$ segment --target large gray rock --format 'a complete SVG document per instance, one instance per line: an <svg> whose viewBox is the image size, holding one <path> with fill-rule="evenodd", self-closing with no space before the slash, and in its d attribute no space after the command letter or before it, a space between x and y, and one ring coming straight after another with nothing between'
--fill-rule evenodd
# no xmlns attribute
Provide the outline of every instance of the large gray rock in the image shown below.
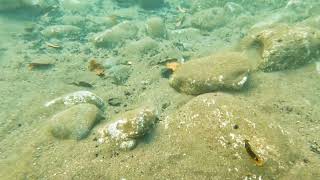
<svg viewBox="0 0 320 180"><path fill-rule="evenodd" d="M244 85L248 79L248 75L250 68L249 60L246 56L240 53L234 52L228 52L224 53L218 54L189 61L177 69L170 80L170 85L174 88L179 91L187 94L196 95L219 90L240 90Z"/></svg>
<svg viewBox="0 0 320 180"><path fill-rule="evenodd" d="M297 166L303 167L303 152L299 143L295 141L297 137L284 129L273 120L271 119L270 114L265 113L243 98L221 93L209 93L196 97L163 121L163 127L159 131L160 135L157 139L155 146L165 150L167 155L158 156L154 158L146 155L151 163L145 163L145 168L149 169L156 161L157 167L161 167L161 171L155 172L159 176L164 176L169 179L180 179L187 176L191 179L223 179L227 173L229 179L278 179L287 175L288 171ZM257 161L246 147L246 139L251 147L251 149L258 159ZM152 149L157 153L157 148ZM161 159L161 163L156 159Z"/></svg>
<svg viewBox="0 0 320 180"><path fill-rule="evenodd" d="M257 63L258 69L266 72L297 68L315 59L320 57L320 31L306 26L298 26L278 25L278 26L266 28L262 30L250 33L243 39L242 44L243 48L247 50L255 50L261 60Z"/></svg>
<svg viewBox="0 0 320 180"><path fill-rule="evenodd" d="M85 138L96 123L100 120L104 118L103 113L95 105L89 104L80 104L72 107L68 109L58 113L50 119L50 123L49 130L54 137L61 139L72 139L79 140Z"/></svg>

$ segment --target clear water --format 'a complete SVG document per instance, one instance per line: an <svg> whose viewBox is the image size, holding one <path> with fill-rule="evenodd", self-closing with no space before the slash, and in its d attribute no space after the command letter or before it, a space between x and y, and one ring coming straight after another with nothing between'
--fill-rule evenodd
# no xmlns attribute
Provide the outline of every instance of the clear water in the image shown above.
<svg viewBox="0 0 320 180"><path fill-rule="evenodd" d="M42 0L36 1L0 0L0 179L171 179L320 179L320 101L319 64L320 36L316 36L304 51L299 45L306 41L307 37L291 42L285 47L275 47L281 52L288 53L284 58L303 59L303 63L294 66L289 62L288 68L267 72L257 68L262 60L261 51L242 49L242 42L256 32L286 26L293 30L299 26L320 34L320 3L316 0L233 0L158 0ZM172 76L189 63L203 57L210 57L220 53L227 54L232 51L247 54L252 68L245 87L235 91L223 88L192 95L177 91L171 86ZM89 91L99 96L106 105L102 109L106 118L90 127L86 135L81 134L81 140L72 138L55 138L50 130L52 117L71 106L45 107L46 103L58 97L81 90ZM101 130L126 112L141 106L153 106L158 120L146 135L139 137L137 145L131 150L123 150L101 136ZM279 43L298 35L293 33L285 36ZM196 66L189 71L202 72ZM248 138L251 148L244 142ZM225 111L225 116L216 113ZM222 66L218 71L228 69ZM115 33L107 35L110 30Z"/></svg>

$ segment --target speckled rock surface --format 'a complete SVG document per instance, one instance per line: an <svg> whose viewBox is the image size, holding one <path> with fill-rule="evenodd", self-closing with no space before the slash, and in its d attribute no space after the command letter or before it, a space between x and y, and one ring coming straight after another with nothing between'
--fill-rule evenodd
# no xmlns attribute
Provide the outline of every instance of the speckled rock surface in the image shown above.
<svg viewBox="0 0 320 180"><path fill-rule="evenodd" d="M85 138L89 133L93 126L100 120L104 118L103 113L95 106L91 104L80 104L72 107L68 109L58 113L49 120L50 126L49 130L54 137L61 139L72 139L79 140Z"/></svg>
<svg viewBox="0 0 320 180"><path fill-rule="evenodd" d="M109 124L104 128L103 133L110 138L110 140L114 142L120 149L133 149L136 144L136 140L137 140L147 134L153 127L155 123L157 118L155 112L151 109L147 107L143 107L138 109L137 109L126 112L116 119L113 123Z"/></svg>
<svg viewBox="0 0 320 180"><path fill-rule="evenodd" d="M297 68L313 60L320 55L320 31L309 27L280 25L279 25L272 28L268 28L258 32L249 34L242 42L245 49L255 48L260 55L261 60L258 63L258 68L264 71L275 71L280 70Z"/></svg>
<svg viewBox="0 0 320 180"><path fill-rule="evenodd" d="M179 67L170 80L170 85L174 88L179 91L187 94L196 95L219 90L240 90L244 85L248 79L248 75L250 68L250 64L246 56L240 53L234 52L227 52L218 54L189 61Z"/></svg>
<svg viewBox="0 0 320 180"><path fill-rule="evenodd" d="M70 93L54 99L45 103L45 107L59 106L60 105L70 106L83 103L87 103L96 105L98 108L103 109L105 105L104 100L99 97L93 93L89 91L75 91L77 92Z"/></svg>
<svg viewBox="0 0 320 180"><path fill-rule="evenodd" d="M167 163L159 173L167 177L180 179L183 174L191 179L195 178L206 179L218 179L223 178L227 174L230 179L270 179L274 178L285 177L292 168L297 165L303 164L303 155L300 151L299 146L294 140L293 134L285 130L273 120L269 119L268 115L252 105L244 98L221 93L208 93L194 98L172 115L167 118L164 122L164 129L158 139L166 150L168 157L162 157ZM259 164L250 156L245 147L245 140L248 140L252 150L263 162ZM197 160L194 161L195 156Z"/></svg>

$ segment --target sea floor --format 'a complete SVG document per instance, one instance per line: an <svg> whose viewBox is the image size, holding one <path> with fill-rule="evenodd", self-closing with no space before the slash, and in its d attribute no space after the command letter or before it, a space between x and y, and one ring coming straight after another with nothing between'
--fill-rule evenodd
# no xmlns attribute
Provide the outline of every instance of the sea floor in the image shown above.
<svg viewBox="0 0 320 180"><path fill-rule="evenodd" d="M199 153L209 154L208 158L193 156L194 150L202 146L202 144L170 144L172 136L176 136L182 130L174 127L170 131L166 131L168 118L178 116L179 109L196 97L175 91L169 84L169 79L160 76L164 66L160 61L171 58L187 61L223 50L234 47L249 30L251 26L260 23L269 18L272 23L296 23L317 15L304 13L300 17L292 16L284 6L279 8L262 9L260 13L244 12L230 18L228 23L209 31L201 31L187 24L177 28L177 24L183 16L184 9L176 10L175 6L178 2L171 3L171 7L158 10L143 10L137 6L121 8L112 1L100 2L101 7L96 4L86 16L90 20L100 17L118 17L117 21L134 21L140 29L136 38L125 41L113 48L97 48L90 41L89 36L104 29L104 25L97 23L90 24L86 27L82 24L83 31L80 37L72 38L45 38L40 31L50 24L62 24L64 16L76 15L78 19L85 14L74 10L56 10L26 18L25 13L0 13L0 168L0 179L193 179L197 178L206 179L245 179L246 174L233 175L223 174L214 175L219 169L207 149L198 149ZM289 133L289 138L300 143L295 147L304 153L305 159L301 166L297 163L288 170L269 175L264 179L320 179L320 100L319 65L316 60L295 69L267 73L258 71L253 73L245 90L238 92L225 92L237 99L245 99L242 107L253 107L263 113L259 117L265 121L275 122ZM45 103L59 96L79 90L87 90L96 94L106 102L106 119L94 127L87 138L80 140L64 140L53 138L47 130L48 122L57 111L44 107ZM134 149L129 151L114 150L106 144L98 144L99 129L119 114L143 105L151 104L158 110L159 121L152 132ZM154 40L160 46L155 54L134 49L136 42L147 37L145 34L144 23L150 16L158 16L165 19L168 34L167 38ZM88 70L88 64L93 59L104 65L115 62L118 66L125 67L124 74L130 72L122 79L121 75L101 77ZM49 62L52 66L41 69L30 69L30 62ZM179 37L179 30L193 28L185 34L191 37ZM209 137L213 133L206 129L200 137ZM91 87L74 85L80 81L89 83ZM190 132L190 137L186 136L186 140L199 135ZM177 150L185 148L186 156ZM60 46L59 48L50 47L48 43ZM117 103L111 103L109 99L116 99ZM120 78L121 83L115 83Z"/></svg>

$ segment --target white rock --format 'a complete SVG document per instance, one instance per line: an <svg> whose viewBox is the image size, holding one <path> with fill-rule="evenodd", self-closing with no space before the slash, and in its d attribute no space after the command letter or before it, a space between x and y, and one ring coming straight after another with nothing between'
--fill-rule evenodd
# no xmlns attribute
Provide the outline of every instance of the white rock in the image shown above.
<svg viewBox="0 0 320 180"><path fill-rule="evenodd" d="M67 106L69 106L83 103L87 103L96 105L98 108L103 109L105 105L103 100L99 97L93 93L89 91L78 91L71 93L57 98L45 103L44 107L48 107L59 104L63 104Z"/></svg>

